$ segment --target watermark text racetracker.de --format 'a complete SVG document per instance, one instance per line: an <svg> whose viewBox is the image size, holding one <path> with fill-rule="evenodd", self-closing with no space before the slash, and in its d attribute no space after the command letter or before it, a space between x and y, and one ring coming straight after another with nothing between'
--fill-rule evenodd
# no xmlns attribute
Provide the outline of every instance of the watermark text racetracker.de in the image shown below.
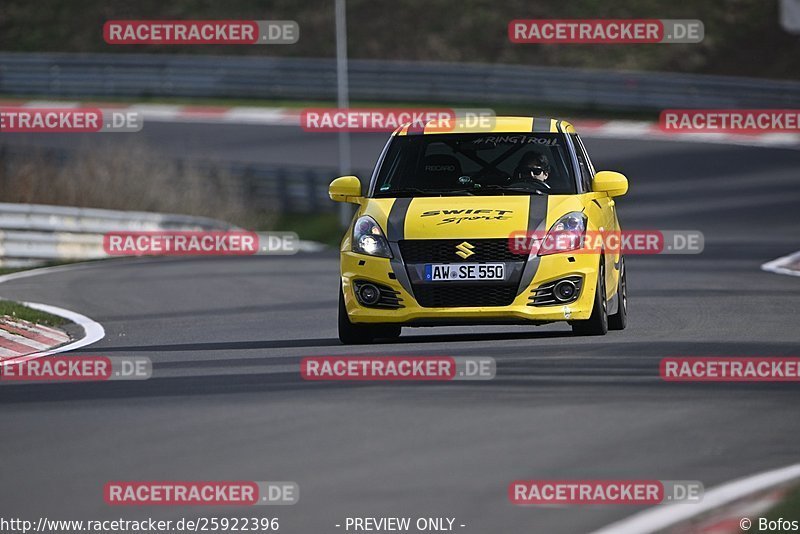
<svg viewBox="0 0 800 534"><path fill-rule="evenodd" d="M728 133L751 134L774 133L800 133L800 109L667 109L660 113L659 127L662 131L670 133Z"/></svg>
<svg viewBox="0 0 800 534"><path fill-rule="evenodd" d="M112 45L248 45L293 44L299 40L300 30L297 22L290 20L110 20L105 23L103 29L103 37L106 43Z"/></svg>
<svg viewBox="0 0 800 534"><path fill-rule="evenodd" d="M39 358L4 361L0 367L0 381L50 382L57 381L98 381L121 380L142 380L149 379L152 374L152 364L150 358L142 356L128 357L81 356L48 356Z"/></svg>
<svg viewBox="0 0 800 534"><path fill-rule="evenodd" d="M145 505L176 506L243 506L266 505L292 505L297 503L300 496L298 483L289 481L112 481L105 484L102 494L106 504L113 506L141 506Z"/></svg>
<svg viewBox="0 0 800 534"><path fill-rule="evenodd" d="M301 127L308 132L360 132L365 133L392 132L401 127L408 125L410 131L423 128L426 133L440 132L449 132L461 128L477 131L492 131L496 123L494 110L489 109L427 108L395 107L393 108L308 108L301 111L300 118Z"/></svg>
<svg viewBox="0 0 800 534"><path fill-rule="evenodd" d="M140 131L143 126L143 117L141 112L122 110L93 108L89 107L83 108L29 107L11 106L9 107L0 107L0 133L104 133L108 132L131 133Z"/></svg>
<svg viewBox="0 0 800 534"><path fill-rule="evenodd" d="M508 28L508 39L514 43L541 44L644 44L667 43L700 43L704 37L704 26L702 21L694 19L519 19L510 21Z"/></svg>
<svg viewBox="0 0 800 534"><path fill-rule="evenodd" d="M619 504L638 505L650 505L666 503L696 503L702 500L704 489L702 482L691 480L676 481L646 480L517 480L508 485L508 497L511 503L517 505L615 505Z"/></svg>
<svg viewBox="0 0 800 534"><path fill-rule="evenodd" d="M641 230L619 231L576 230L567 229L563 230L537 231L515 231L510 234L508 242L509 251L516 254L546 255L567 252L578 254L616 253L632 255L689 254L701 254L704 249L704 234L696 230Z"/></svg>
<svg viewBox="0 0 800 534"><path fill-rule="evenodd" d="M260 254L287 255L298 253L300 245L298 235L294 232L256 232L241 230L215 231L183 230L159 230L157 231L116 231L103 234L103 251L110 256L205 256L209 255L230 256L243 256Z"/></svg>
<svg viewBox="0 0 800 534"><path fill-rule="evenodd" d="M301 360L300 371L303 379L313 381L369 381L441 381L464 380L492 380L496 373L496 361L490 357L411 356L326 356L324 357L306 357Z"/></svg>
<svg viewBox="0 0 800 534"><path fill-rule="evenodd" d="M659 369L660 376L664 381L679 382L800 382L800 358L794 357L728 357L708 356L706 357L669 357L661 359Z"/></svg>

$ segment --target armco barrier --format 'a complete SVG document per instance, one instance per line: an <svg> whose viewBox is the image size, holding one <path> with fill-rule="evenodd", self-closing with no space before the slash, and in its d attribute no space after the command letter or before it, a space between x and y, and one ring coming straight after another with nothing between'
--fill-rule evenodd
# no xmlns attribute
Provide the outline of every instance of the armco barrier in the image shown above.
<svg viewBox="0 0 800 534"><path fill-rule="evenodd" d="M800 82L750 78L635 71L615 71L518 65L370 60L350 60L349 65L350 98L354 100L379 101L411 101L452 104L506 104L561 105L576 109L626 110L656 111L666 108L705 108L726 107L749 108L795 108L800 106ZM60 98L112 97L185 97L336 100L336 69L334 59L284 58L151 54L0 53L0 94Z"/></svg>
<svg viewBox="0 0 800 534"><path fill-rule="evenodd" d="M144 212L81 208L32 204L0 203L0 267L26 267L50 261L83 260L107 257L102 246L103 234L112 231L193 230L227 230L235 228L227 223L208 218Z"/></svg>

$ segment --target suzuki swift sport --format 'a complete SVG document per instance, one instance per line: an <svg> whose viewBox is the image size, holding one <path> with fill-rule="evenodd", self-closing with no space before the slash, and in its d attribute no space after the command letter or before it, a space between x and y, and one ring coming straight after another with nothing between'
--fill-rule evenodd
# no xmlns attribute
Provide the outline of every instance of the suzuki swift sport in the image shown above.
<svg viewBox="0 0 800 534"><path fill-rule="evenodd" d="M567 122L547 118L497 117L490 128L471 128L460 125L445 129L428 124L403 126L392 134L381 155L365 193L357 176L339 177L330 184L331 200L356 204L357 210L340 246L339 339L347 345L400 336L402 327L492 324L543 324L566 320L577 334L603 335L610 329L622 330L626 325L627 303L625 263L618 247L587 246L585 235L620 231L613 198L627 193L628 181L620 172L596 171L575 129Z"/></svg>

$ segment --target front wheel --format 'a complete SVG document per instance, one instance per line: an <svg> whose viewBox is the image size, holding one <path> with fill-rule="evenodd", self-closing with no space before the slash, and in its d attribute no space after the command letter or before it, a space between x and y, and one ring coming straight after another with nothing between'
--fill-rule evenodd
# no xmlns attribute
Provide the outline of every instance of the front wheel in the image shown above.
<svg viewBox="0 0 800 534"><path fill-rule="evenodd" d="M401 327L393 325L365 325L355 324L350 321L347 312L341 287L340 285L339 295L338 318L338 336L341 342L346 345L357 344L368 344L373 342L378 338L387 338L391 339L399 337L401 333Z"/></svg>
<svg viewBox="0 0 800 534"><path fill-rule="evenodd" d="M624 258L620 257L620 274L617 295L617 299L618 303L617 312L609 316L608 320L609 330L625 330L627 323L627 289L626 272Z"/></svg>
<svg viewBox="0 0 800 534"><path fill-rule="evenodd" d="M605 295L605 273L604 258L601 257L598 273L598 279L595 298L592 313L588 320L575 321L572 325L573 334L581 335L604 335L608 332L609 324L609 320L607 306L607 301Z"/></svg>

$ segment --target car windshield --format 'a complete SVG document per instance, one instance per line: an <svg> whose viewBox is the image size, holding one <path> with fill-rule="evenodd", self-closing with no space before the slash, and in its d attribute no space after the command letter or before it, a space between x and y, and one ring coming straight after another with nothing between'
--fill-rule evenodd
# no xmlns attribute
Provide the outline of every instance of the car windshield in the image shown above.
<svg viewBox="0 0 800 534"><path fill-rule="evenodd" d="M373 190L373 197L431 196L573 194L577 192L564 135L556 133L472 133L398 136L393 139L379 170Z"/></svg>

